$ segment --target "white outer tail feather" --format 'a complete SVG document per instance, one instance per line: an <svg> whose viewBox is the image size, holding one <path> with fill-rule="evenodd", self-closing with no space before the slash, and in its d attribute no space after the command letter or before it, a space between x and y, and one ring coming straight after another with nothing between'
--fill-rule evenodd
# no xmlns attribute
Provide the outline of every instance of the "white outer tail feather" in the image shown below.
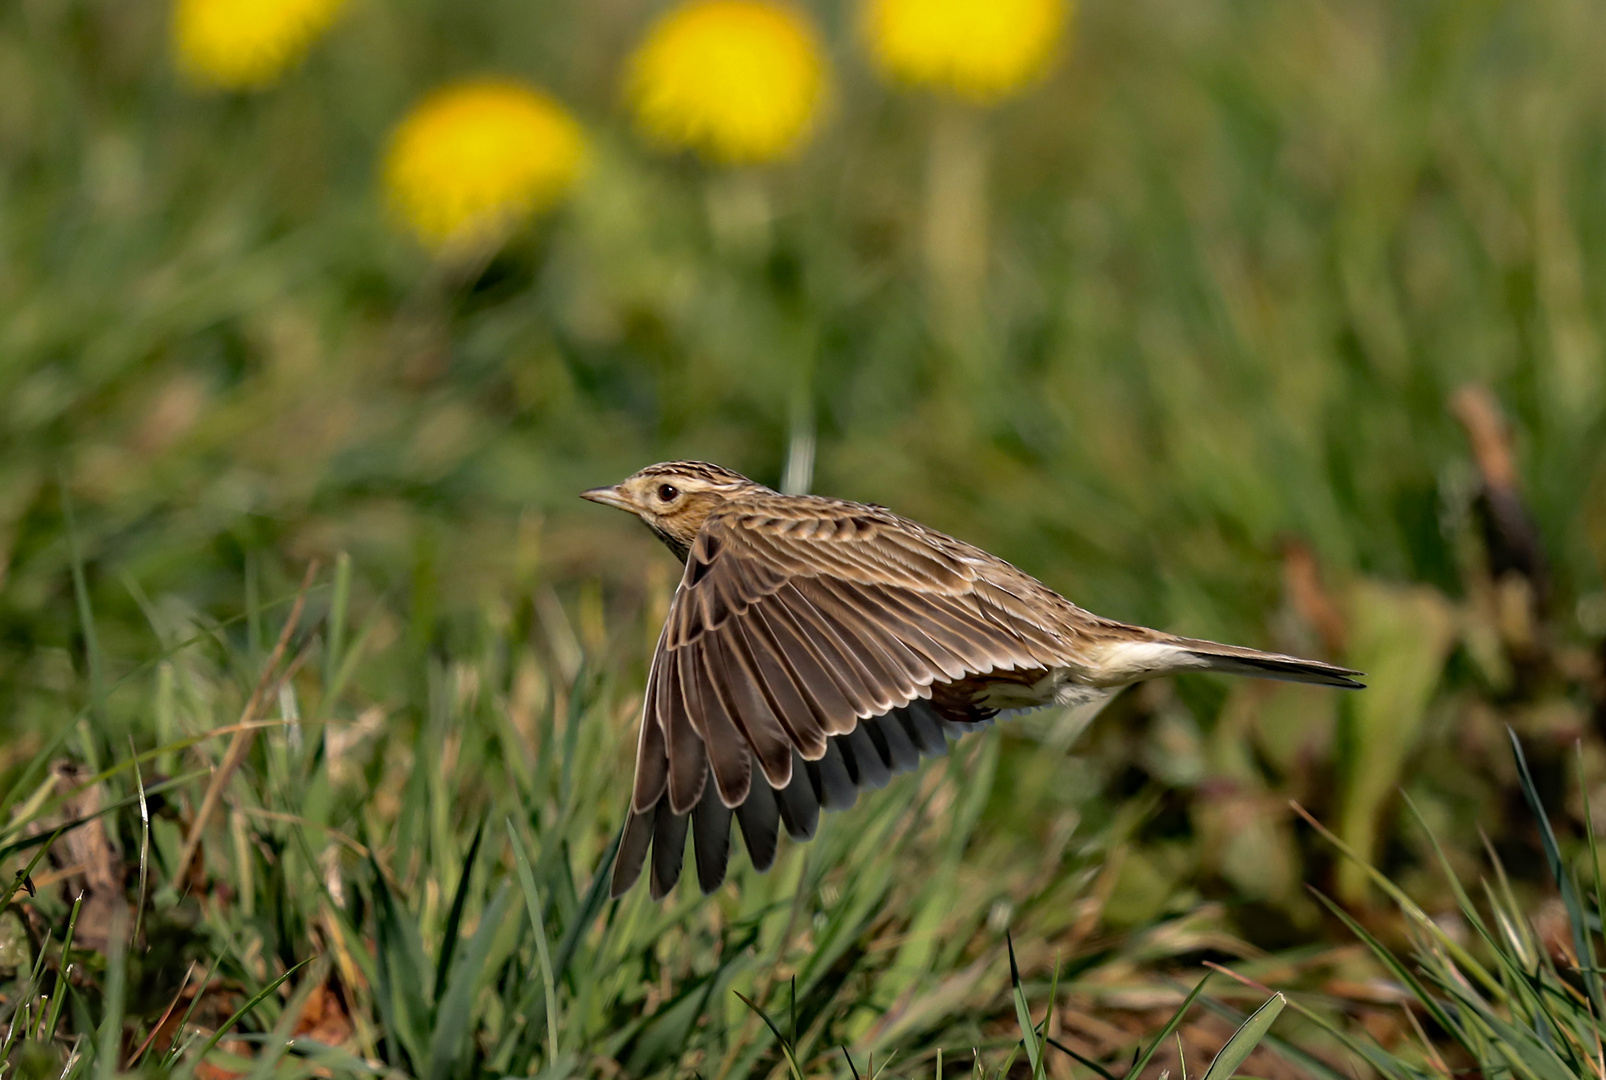
<svg viewBox="0 0 1606 1080"><path fill-rule="evenodd" d="M1093 676L1101 685L1119 685L1189 670L1204 670L1267 679L1354 689L1364 688L1356 679L1360 672L1319 661L1194 639L1174 638L1167 640L1115 643L1108 646Z"/></svg>

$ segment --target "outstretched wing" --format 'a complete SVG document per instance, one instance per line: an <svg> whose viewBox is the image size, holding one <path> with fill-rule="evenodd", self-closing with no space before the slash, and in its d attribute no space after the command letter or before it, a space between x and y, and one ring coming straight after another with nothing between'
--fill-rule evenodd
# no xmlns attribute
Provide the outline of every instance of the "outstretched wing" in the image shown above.
<svg viewBox="0 0 1606 1080"><path fill-rule="evenodd" d="M825 500L793 500L772 509L734 506L709 518L694 543L655 655L646 693L631 813L614 874L616 896L635 882L652 843L655 896L675 883L690 817L702 886L710 890L723 880L730 816L736 813L755 864L769 864L780 818L794 836L811 835L818 808L852 801L852 793L943 749L955 726L929 706L932 688L990 672L1044 670L1067 662L1067 626L1046 616L1059 597L984 553L877 508Z"/></svg>

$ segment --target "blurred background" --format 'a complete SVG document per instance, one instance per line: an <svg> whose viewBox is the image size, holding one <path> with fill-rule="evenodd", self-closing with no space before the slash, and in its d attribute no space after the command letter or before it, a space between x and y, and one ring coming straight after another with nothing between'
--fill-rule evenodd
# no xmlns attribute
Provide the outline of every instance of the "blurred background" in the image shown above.
<svg viewBox="0 0 1606 1080"><path fill-rule="evenodd" d="M1074 889L1097 878L1097 924L1114 934L1205 911L1210 932L1258 954L1346 939L1304 889L1313 882L1384 927L1364 877L1295 818L1291 797L1432 905L1449 895L1401 788L1462 873L1477 875L1485 833L1521 891L1543 881L1538 832L1521 803L1505 727L1519 733L1563 831L1582 827L1584 791L1606 780L1606 587L1606 325L1606 9L1588 0L1161 0L1003 3L976 17L955 2L670 5L639 0L305 0L235 5L12 0L0 10L0 773L9 784L49 738L84 715L63 752L94 767L233 718L246 675L153 713L157 664L190 632L260 662L308 562L349 556L349 604L368 651L330 725L382 709L387 732L412 744L431 721L428 679L499 634L508 657L485 696L561 703L571 681L605 680L608 769L592 857L619 819L645 656L679 569L641 527L574 497L659 459L703 457L773 485L881 503L1000 554L1097 613L1187 634L1321 657L1369 672L1363 695L1199 677L1145 686L1121 699L1072 747L1046 713L988 736L975 856L964 940L1055 887L1026 881L1075 829L1119 829ZM1090 933L1047 900L1015 937ZM394 765L378 735L350 803Z"/></svg>

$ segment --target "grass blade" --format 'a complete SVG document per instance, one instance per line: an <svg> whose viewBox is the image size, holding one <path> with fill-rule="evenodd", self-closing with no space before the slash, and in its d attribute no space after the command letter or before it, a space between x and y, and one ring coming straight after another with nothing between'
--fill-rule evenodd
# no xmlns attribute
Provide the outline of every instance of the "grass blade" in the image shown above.
<svg viewBox="0 0 1606 1080"><path fill-rule="evenodd" d="M137 794L106 804L94 813L70 820L51 833L47 834L42 833L0 845L0 859L39 845L47 850L59 836L80 826L104 816L137 804L140 800ZM210 775L211 769L199 769L181 776L154 784L145 789L145 795L157 794ZM0 898L0 908L9 903L15 888L21 886L23 878L19 876L11 889ZM29 874L42 855L42 850L29 865Z"/></svg>
<svg viewBox="0 0 1606 1080"><path fill-rule="evenodd" d="M19 792L28 790L54 759L61 746L77 729L77 725L111 693L125 683L171 659L196 644L213 639L217 633L243 620L243 615L220 621L131 668L99 696L77 710L71 720L59 726L55 733L30 760L17 779L0 797L0 813L8 811ZM13 820L0 827L0 836L10 835L26 823ZM274 602L267 607L277 607L294 603L300 593ZM206 733L184 741L188 745L214 737L214 733ZM119 770L121 766L94 776L88 783L94 783ZM140 760L165 752L169 748L161 748Z"/></svg>
<svg viewBox="0 0 1606 1080"><path fill-rule="evenodd" d="M83 638L89 679L90 698L94 708L98 708L103 699L104 677L103 657L99 645L93 610L88 590L83 557L68 483L64 474L61 478L60 495L77 613ZM92 772L99 770L98 755L93 744L93 736L86 731L83 739L86 759Z"/></svg>
<svg viewBox="0 0 1606 1080"><path fill-rule="evenodd" d="M557 978L563 978L566 974L583 936L602 909L607 900L608 881L623 832L615 836L600 862L592 881L571 923L566 929L554 959L554 973Z"/></svg>
<svg viewBox="0 0 1606 1080"><path fill-rule="evenodd" d="M35 805L25 806L11 822L0 829L0 838L8 837L25 829L28 825L55 810L79 793L103 783L125 771L131 771L136 764L150 761L179 752L207 741L250 728L255 729L287 726L285 720L266 720L243 725L228 725L164 744L111 766L79 782L66 791L47 795ZM172 778L147 788L147 794L153 794L172 786ZM8 845L5 850L10 851L19 849ZM125 800L120 806L133 805Z"/></svg>
<svg viewBox="0 0 1606 1080"><path fill-rule="evenodd" d="M476 828L464 861L443 933L434 982L434 998L438 1002L444 993L452 959L458 942L462 917L468 895L472 873L483 838L485 823L483 818Z"/></svg>
<svg viewBox="0 0 1606 1080"><path fill-rule="evenodd" d="M1299 1002L1285 996L1286 1004L1298 1014L1330 1035L1333 1039L1370 1064L1380 1075L1397 1080L1418 1076L1417 1072L1405 1068L1403 1062L1393 1058L1379 1047L1370 1047L1358 1042L1351 1034L1335 1026L1328 1020ZM1352 1080L1324 1061L1305 1050L1269 1033L1262 1041L1284 1058L1320 1080ZM1242 1012L1207 996L1200 1002L1203 1007L1237 1025L1248 1019ZM1273 993L1266 986L1218 964L1207 961L1206 966L1260 992Z"/></svg>
<svg viewBox="0 0 1606 1080"><path fill-rule="evenodd" d="M1597 1016L1606 1015L1606 1001L1603 997L1599 974L1591 960L1592 952L1587 930L1587 922L1575 880L1566 868L1551 823L1529 769L1525 755L1515 731L1508 726L1508 734L1518 769L1520 785L1538 826L1549 867L1568 914L1576 961L1582 968L1582 975Z"/></svg>
<svg viewBox="0 0 1606 1080"><path fill-rule="evenodd" d="M427 1045L419 1026L428 1022L429 1008L424 998L428 988L425 982L427 967L416 925L409 920L393 894L376 859L370 854L369 863L373 877L374 913L377 948L375 998L388 1038L401 1052L394 1064L401 1065L400 1056L410 1058L415 1070L423 1060Z"/></svg>
<svg viewBox="0 0 1606 1080"><path fill-rule="evenodd" d="M142 774L137 762L137 749L130 734L129 742L135 758L134 767L141 823L141 842L139 862L139 884L134 925L131 941L136 942L140 939L145 905L147 896L150 840L150 815Z"/></svg>
<svg viewBox="0 0 1606 1080"><path fill-rule="evenodd" d="M425 1080L447 1080L452 1075L462 1048L473 1026L472 1003L497 933L506 915L510 899L509 887L504 883L483 913L467 950L455 966L444 995L438 1004L435 1026L431 1039L427 1066L424 1073Z"/></svg>
<svg viewBox="0 0 1606 1080"><path fill-rule="evenodd" d="M1022 1038L1034 1080L1041 1080L1044 1068L1042 1046L1039 1041L1035 1025L1031 1019L1029 1008L1021 981L1011 935L1006 930L1006 945L1008 954L1013 1003Z"/></svg>
<svg viewBox="0 0 1606 1080"><path fill-rule="evenodd" d="M1447 934L1441 926L1431 918L1394 882L1364 859L1352 847L1326 827L1297 802L1290 801L1291 808L1320 835L1363 869L1368 877L1422 930L1439 942L1461 967L1472 973L1493 992L1499 992L1499 984L1467 950Z"/></svg>
<svg viewBox="0 0 1606 1080"><path fill-rule="evenodd" d="M1466 1036L1462 1027L1453 1020L1440 1002L1396 956L1336 903L1318 890L1310 889L1312 894L1350 929L1371 951L1411 992L1426 1008L1440 1027L1464 1040Z"/></svg>
<svg viewBox="0 0 1606 1080"><path fill-rule="evenodd" d="M260 990L237 1009L209 1038L184 1072L184 1076L191 1076L200 1063L206 1056L229 1031L283 984L297 971L311 963L313 958L309 957L293 966Z"/></svg>
<svg viewBox="0 0 1606 1080"><path fill-rule="evenodd" d="M547 1024L547 1062L555 1062L559 1043L559 1032L555 980L549 950L540 898L526 851L510 817L507 824L520 882L524 895L536 943L541 971Z"/></svg>
<svg viewBox="0 0 1606 1080"><path fill-rule="evenodd" d="M182 1037L196 1008L230 950L230 944L225 944L206 976L198 985L196 991L179 1024L170 1047L161 1064L161 1068L165 1071L177 1059L183 1048Z"/></svg>
<svg viewBox="0 0 1606 1080"><path fill-rule="evenodd" d="M1268 1000L1237 1029L1214 1059L1201 1080L1230 1080L1238 1068L1256 1048L1285 1007L1286 1001L1284 995L1278 993Z"/></svg>
<svg viewBox="0 0 1606 1080"><path fill-rule="evenodd" d="M796 1058L793 1045L782 1033L779 1028L756 1002L739 992L733 990L736 996L761 1019L775 1037L787 1062L789 1070L794 1080L805 1080L804 1073Z"/></svg>
<svg viewBox="0 0 1606 1080"><path fill-rule="evenodd" d="M126 918L119 907L114 909L109 928L109 951L104 981L104 1004L96 1051L96 1080L113 1080L117 1076L122 1039L126 985L125 967L126 961Z"/></svg>
<svg viewBox="0 0 1606 1080"><path fill-rule="evenodd" d="M30 893L33 891L32 874L56 840L72 827L74 823L69 823L60 827L47 836L41 834L40 849L24 867L17 872L12 883L0 897L0 911L4 911L18 890L25 887ZM0 858L12 852L8 850L0 849Z"/></svg>
<svg viewBox="0 0 1606 1080"><path fill-rule="evenodd" d="M278 1064L294 1042L291 1032L304 1013L313 993L327 982L331 964L326 956L286 1001L280 1016L271 1034L256 1056L256 1063L246 1080L270 1080Z"/></svg>
<svg viewBox="0 0 1606 1080"><path fill-rule="evenodd" d="M1580 739L1575 745L1578 761L1578 773L1584 812L1583 816L1586 828L1586 834L1595 891L1597 923L1602 933L1606 935L1606 890L1603 885L1597 838L1593 825L1592 809L1589 797L1589 787L1585 779L1582 743ZM1589 956L1585 962L1595 967L1598 961L1592 943Z"/></svg>
<svg viewBox="0 0 1606 1080"><path fill-rule="evenodd" d="M7 1062L11 1046L19 1037L26 1039L30 1030L35 1026L32 1011L38 990L44 974L50 943L50 936L48 930L35 962L34 967L13 1011L10 1024L4 1040L0 1045L0 1063Z"/></svg>
<svg viewBox="0 0 1606 1080"><path fill-rule="evenodd" d="M1086 1057L1055 1039L1045 1036L1047 1045L1059 1050L1069 1056L1074 1060L1098 1074L1104 1080L1118 1080L1106 1067Z"/></svg>
<svg viewBox="0 0 1606 1080"><path fill-rule="evenodd" d="M77 924L83 901L84 894L81 890L73 903L62 947L62 959L55 986L55 996L44 1032L44 1038L47 1042L54 1038L62 1010L71 985L69 976L72 968L70 957Z"/></svg>
<svg viewBox="0 0 1606 1080"><path fill-rule="evenodd" d="M1188 995L1149 1046L1134 1063L1127 1075L1133 1077L1139 1077L1159 1048L1180 1025L1186 1013L1205 988L1211 977L1211 973L1207 973Z"/></svg>
<svg viewBox="0 0 1606 1080"><path fill-rule="evenodd" d="M158 1034L176 1008L183 995L195 968L195 961L191 960L179 988L170 1003L152 1027L147 1037L130 1058L128 1068L132 1070L154 1042Z"/></svg>

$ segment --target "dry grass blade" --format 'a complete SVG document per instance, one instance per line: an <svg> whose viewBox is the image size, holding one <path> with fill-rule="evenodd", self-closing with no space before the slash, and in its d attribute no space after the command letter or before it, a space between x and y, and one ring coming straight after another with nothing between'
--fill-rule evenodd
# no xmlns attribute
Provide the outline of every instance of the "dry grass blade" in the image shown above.
<svg viewBox="0 0 1606 1080"><path fill-rule="evenodd" d="M187 1044L181 1041L184 1033L202 1000L203 996L212 982L229 951L229 946L225 945L224 949L217 956L207 974L199 984L174 1034L171 1046L163 1058L161 1068L168 1069L178 1058Z"/></svg>
<svg viewBox="0 0 1606 1080"><path fill-rule="evenodd" d="M192 1076L208 1054L231 1029L298 971L310 963L314 958L309 958L299 962L266 985L243 1004L220 1025L206 1041L191 1063L185 1075Z"/></svg>
<svg viewBox="0 0 1606 1080"><path fill-rule="evenodd" d="M207 824L221 801L223 789L244 759L254 737L254 728L243 728L234 735L205 793L174 869L171 884L176 891L180 891ZM280 681L277 672L297 628L307 595L315 579L320 564L314 559L307 568L293 605L272 651L238 721L243 726L254 721L258 710L274 693Z"/></svg>
<svg viewBox="0 0 1606 1080"><path fill-rule="evenodd" d="M149 878L150 832L150 813L142 774L138 764L138 753L131 734L129 744L133 759L141 824L141 841L139 863L139 884L131 943L136 943L140 940L146 903Z"/></svg>
<svg viewBox="0 0 1606 1080"><path fill-rule="evenodd" d="M133 1069L155 1041L160 1032L179 1004L196 966L196 961L191 960L178 990L145 1039L131 1056L128 1063L128 1068Z"/></svg>

